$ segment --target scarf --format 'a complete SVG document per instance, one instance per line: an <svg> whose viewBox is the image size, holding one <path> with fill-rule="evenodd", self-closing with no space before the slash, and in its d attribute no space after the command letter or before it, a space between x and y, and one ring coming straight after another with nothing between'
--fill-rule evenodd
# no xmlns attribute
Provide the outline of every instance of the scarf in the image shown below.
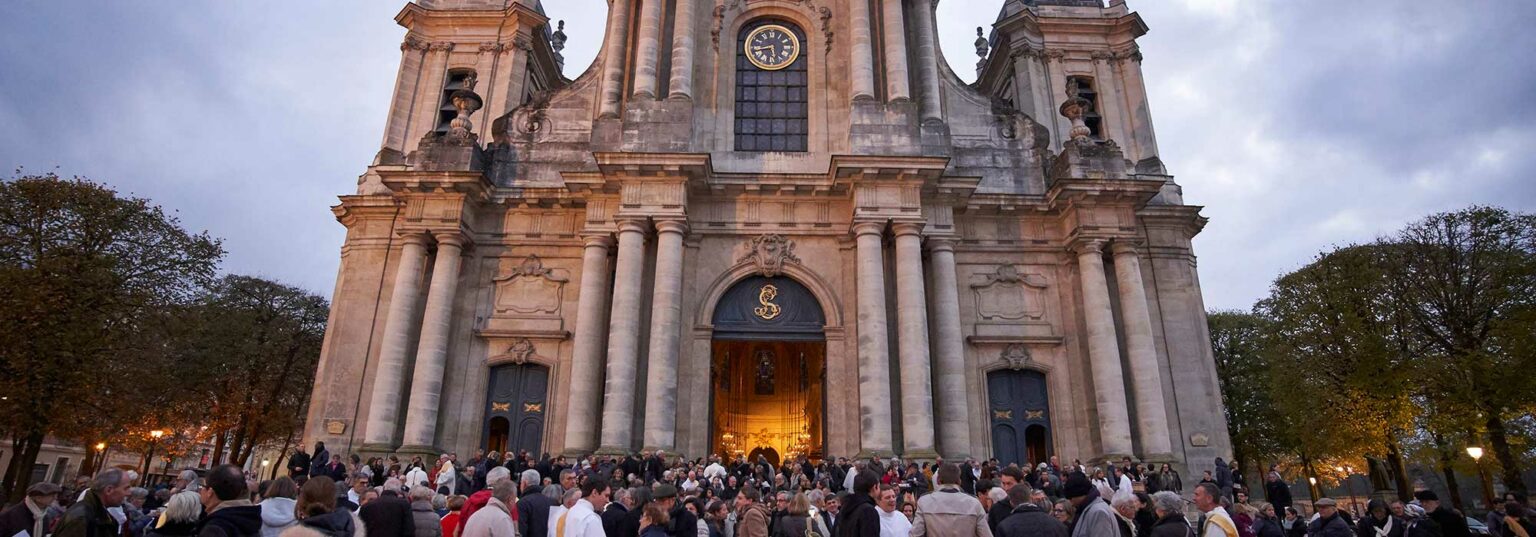
<svg viewBox="0 0 1536 537"><path fill-rule="evenodd" d="M1506 515L1504 520L1507 526L1507 531L1516 537L1531 537L1521 525L1520 520L1514 517Z"/></svg>
<svg viewBox="0 0 1536 537"><path fill-rule="evenodd" d="M36 537L40 537L44 535L43 530L45 512L43 507L36 505L30 496L24 499L25 506L34 518L33 527L30 535Z"/></svg>
<svg viewBox="0 0 1536 537"><path fill-rule="evenodd" d="M1395 521L1395 517L1389 516L1386 522L1378 527L1375 528L1375 533L1376 537L1388 537L1393 529Z"/></svg>

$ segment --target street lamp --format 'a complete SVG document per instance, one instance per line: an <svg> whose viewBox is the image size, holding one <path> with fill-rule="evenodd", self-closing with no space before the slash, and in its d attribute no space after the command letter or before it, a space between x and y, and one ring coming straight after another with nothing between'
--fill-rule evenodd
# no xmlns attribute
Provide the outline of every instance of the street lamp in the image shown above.
<svg viewBox="0 0 1536 537"><path fill-rule="evenodd" d="M1343 480L1347 491L1350 495L1350 508L1352 513L1358 518L1361 514L1358 508L1358 497L1356 496L1351 475L1353 471L1352 467L1345 466L1343 467L1336 467L1336 470L1344 474Z"/></svg>
<svg viewBox="0 0 1536 537"><path fill-rule="evenodd" d="M1484 448L1477 446L1470 446L1466 448L1467 454L1474 459L1480 479L1486 508L1491 509L1494 505L1492 488L1490 480L1486 473L1486 469L1481 463L1481 459L1484 454Z"/></svg>
<svg viewBox="0 0 1536 537"><path fill-rule="evenodd" d="M151 439L148 450L145 457L144 471L141 478L141 483L147 483L153 459L154 448L159 439L163 437L165 433L163 430L157 429L148 432Z"/></svg>

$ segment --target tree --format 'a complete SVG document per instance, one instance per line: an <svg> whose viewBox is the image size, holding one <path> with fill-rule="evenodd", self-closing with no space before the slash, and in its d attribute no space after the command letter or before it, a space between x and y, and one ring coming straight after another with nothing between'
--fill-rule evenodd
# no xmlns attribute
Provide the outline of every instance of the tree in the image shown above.
<svg viewBox="0 0 1536 537"><path fill-rule="evenodd" d="M1282 421L1271 395L1271 368L1264 350L1264 334L1267 329L1265 319L1251 313L1236 311L1215 311L1207 315L1225 414L1236 460L1247 463L1273 459L1290 453L1284 445L1278 428Z"/></svg>
<svg viewBox="0 0 1536 537"><path fill-rule="evenodd" d="M132 363L134 344L144 342L136 333L151 312L183 301L212 276L223 251L218 239L182 230L178 221L144 199L120 196L108 187L81 178L64 179L50 174L15 177L0 183L0 379L0 428L13 436L13 454L0 487L11 501L19 501L24 487L23 469L30 469L47 434L79 439L86 436L119 406L114 400L125 392L111 385L124 379L112 375Z"/></svg>

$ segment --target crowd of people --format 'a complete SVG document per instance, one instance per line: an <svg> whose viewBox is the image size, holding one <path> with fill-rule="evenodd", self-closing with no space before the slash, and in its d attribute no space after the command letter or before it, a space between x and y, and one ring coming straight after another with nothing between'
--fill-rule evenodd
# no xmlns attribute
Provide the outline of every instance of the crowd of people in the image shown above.
<svg viewBox="0 0 1536 537"><path fill-rule="evenodd" d="M78 494L44 482L29 489L25 500L0 512L0 537L944 537L1471 537L1465 519L1422 490L1411 503L1372 501L1363 517L1352 516L1327 497L1317 501L1310 517L1298 512L1278 472L1266 476L1266 502L1250 501L1237 467L1219 459L1186 497L1182 477L1167 464L1154 468L1127 460L1101 467L1061 463L1055 456L1032 467L971 460L957 462L835 458L814 462L799 457L773 465L763 456L754 460L686 459L658 451L619 457L590 456L576 460L525 453L479 453L465 460L449 452L428 463L420 457L341 458L319 444L310 453L298 449L289 460L287 475L263 482L231 465L216 466L201 476L189 469L168 485L151 491L133 485L138 477L132 472L109 468L92 478ZM1510 494L1508 503L1488 516L1494 537L1536 537L1524 499Z"/></svg>

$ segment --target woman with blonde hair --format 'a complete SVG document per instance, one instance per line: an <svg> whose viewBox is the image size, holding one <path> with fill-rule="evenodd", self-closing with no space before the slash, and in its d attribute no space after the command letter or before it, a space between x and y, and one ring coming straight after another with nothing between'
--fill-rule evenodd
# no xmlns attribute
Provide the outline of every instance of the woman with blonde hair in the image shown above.
<svg viewBox="0 0 1536 537"><path fill-rule="evenodd" d="M363 524L348 509L337 509L338 492L335 482L326 476L317 476L307 481L300 490L295 509L299 524L284 531L281 535L290 537L319 535L326 537L360 537L366 534Z"/></svg>
<svg viewBox="0 0 1536 537"><path fill-rule="evenodd" d="M198 492L184 491L175 494L168 500L164 510L159 518L146 532L146 537L179 537L196 535L198 522L202 514L201 496Z"/></svg>
<svg viewBox="0 0 1536 537"><path fill-rule="evenodd" d="M787 514L779 518L771 530L772 537L808 537L812 535L818 535L822 537L832 537L821 534L819 529L810 523L810 502L805 493L797 493L791 497L787 509Z"/></svg>

